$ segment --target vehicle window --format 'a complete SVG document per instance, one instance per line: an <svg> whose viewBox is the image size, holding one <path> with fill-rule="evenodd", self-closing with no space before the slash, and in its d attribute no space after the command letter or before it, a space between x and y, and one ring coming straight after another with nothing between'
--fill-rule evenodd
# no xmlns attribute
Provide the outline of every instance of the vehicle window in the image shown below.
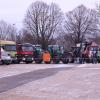
<svg viewBox="0 0 100 100"><path fill-rule="evenodd" d="M6 51L16 51L16 45L5 45L4 48Z"/></svg>
<svg viewBox="0 0 100 100"><path fill-rule="evenodd" d="M22 46L22 50L25 51L33 51L33 47L29 46Z"/></svg>

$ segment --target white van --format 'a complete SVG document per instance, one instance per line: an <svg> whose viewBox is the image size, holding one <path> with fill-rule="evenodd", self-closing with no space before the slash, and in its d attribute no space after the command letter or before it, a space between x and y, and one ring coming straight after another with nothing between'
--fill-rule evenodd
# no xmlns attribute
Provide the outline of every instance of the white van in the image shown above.
<svg viewBox="0 0 100 100"><path fill-rule="evenodd" d="M12 60L10 56L7 52L2 49L4 48L1 48L1 52L0 63L3 64L10 64Z"/></svg>

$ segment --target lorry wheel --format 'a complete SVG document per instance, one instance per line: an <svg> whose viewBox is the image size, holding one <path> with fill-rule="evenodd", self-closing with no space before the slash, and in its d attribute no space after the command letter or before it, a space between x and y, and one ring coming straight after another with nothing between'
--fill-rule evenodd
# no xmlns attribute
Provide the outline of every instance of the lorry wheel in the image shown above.
<svg viewBox="0 0 100 100"><path fill-rule="evenodd" d="M64 64L68 64L69 63L69 59L62 59L62 61Z"/></svg>

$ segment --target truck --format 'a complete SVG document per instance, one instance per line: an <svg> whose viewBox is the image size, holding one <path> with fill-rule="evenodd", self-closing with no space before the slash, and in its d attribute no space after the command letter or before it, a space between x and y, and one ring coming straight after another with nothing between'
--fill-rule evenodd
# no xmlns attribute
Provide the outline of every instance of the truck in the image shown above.
<svg viewBox="0 0 100 100"><path fill-rule="evenodd" d="M17 59L19 63L22 62L24 62L28 64L28 63L32 63L34 59L34 48L32 44L28 43L24 43L22 44L18 44L16 45L17 49Z"/></svg>

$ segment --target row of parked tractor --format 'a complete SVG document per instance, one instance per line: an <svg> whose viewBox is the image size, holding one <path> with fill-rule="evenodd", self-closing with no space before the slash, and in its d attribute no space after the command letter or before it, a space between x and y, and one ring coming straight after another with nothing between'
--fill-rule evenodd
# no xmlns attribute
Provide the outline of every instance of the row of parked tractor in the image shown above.
<svg viewBox="0 0 100 100"><path fill-rule="evenodd" d="M29 43L22 43L24 44L19 43L15 44L17 43L13 41L8 41L0 40L0 64L18 64L23 63L23 62L28 64L29 63L36 63L41 64L39 63L44 63L48 64L53 63L57 64L61 62L62 63L66 64L67 63L99 63L100 61L100 51L99 47L96 43L92 42L88 42L80 43L73 47L72 48L70 51L67 51L68 47L66 47L66 50L63 46L57 45L49 45L46 50L43 50L40 45L33 45Z"/></svg>

